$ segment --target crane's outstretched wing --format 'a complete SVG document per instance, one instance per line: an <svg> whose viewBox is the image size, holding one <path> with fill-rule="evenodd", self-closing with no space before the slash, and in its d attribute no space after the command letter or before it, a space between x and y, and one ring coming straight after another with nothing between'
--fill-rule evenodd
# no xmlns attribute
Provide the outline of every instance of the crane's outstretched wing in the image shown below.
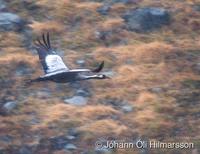
<svg viewBox="0 0 200 154"><path fill-rule="evenodd" d="M46 75L47 74L52 73L54 72L64 70L62 71L67 71L69 70L67 66L64 63L61 57L58 55L56 53L51 47L49 36L49 33L47 33L46 38L44 34L42 36L42 40L44 41L40 41L38 38L37 40L36 44L35 42L36 49L38 53L40 61L42 65L43 69Z"/></svg>

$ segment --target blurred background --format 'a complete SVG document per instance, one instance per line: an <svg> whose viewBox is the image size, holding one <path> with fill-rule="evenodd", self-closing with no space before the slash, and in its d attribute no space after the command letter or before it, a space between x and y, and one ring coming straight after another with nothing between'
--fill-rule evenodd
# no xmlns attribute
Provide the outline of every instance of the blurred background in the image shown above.
<svg viewBox="0 0 200 154"><path fill-rule="evenodd" d="M189 153L196 154L200 153L200 94L200 49L200 0L194 0L73 0L0 0L0 154L125 154L168 153L185 154ZM113 78L109 80L95 80L79 82L71 84L58 84L49 82L24 85L26 80L43 74L33 42L45 32L50 32L52 45L57 49L58 54L62 56L65 63L71 68L94 68L100 61L105 60L104 73ZM141 150L137 149L99 149L95 148L95 143L99 138L119 140L130 140L135 141L139 139L175 142L194 142L195 148L186 150L176 149Z"/></svg>

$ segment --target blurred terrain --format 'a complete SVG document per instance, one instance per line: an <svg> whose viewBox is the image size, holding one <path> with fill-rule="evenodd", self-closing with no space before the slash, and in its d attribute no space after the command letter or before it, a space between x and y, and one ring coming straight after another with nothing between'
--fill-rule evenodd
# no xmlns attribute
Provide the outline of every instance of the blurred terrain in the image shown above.
<svg viewBox="0 0 200 154"><path fill-rule="evenodd" d="M200 49L200 0L194 0L72 0L61 0L57 1L49 0L0 0L0 154L105 154L111 153L116 154L160 153L193 154L200 153ZM56 48L59 55L63 56L64 62L71 68L94 68L100 61L105 60L105 67L103 72L113 78L109 80L95 80L79 82L71 84L41 83L25 86L26 80L43 74L33 42L45 32L50 32L52 45ZM95 143L99 138L121 140L129 139L135 141L139 139L180 142L193 142L196 146L190 150L172 149L143 150L133 149L95 149Z"/></svg>

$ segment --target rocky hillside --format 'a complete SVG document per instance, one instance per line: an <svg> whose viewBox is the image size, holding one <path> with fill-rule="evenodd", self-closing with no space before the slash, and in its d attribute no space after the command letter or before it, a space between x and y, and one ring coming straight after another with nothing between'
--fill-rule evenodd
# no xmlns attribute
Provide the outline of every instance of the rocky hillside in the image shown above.
<svg viewBox="0 0 200 154"><path fill-rule="evenodd" d="M0 0L0 154L134 154L149 153L156 154L161 153L172 154L176 153L185 154L189 153L196 154L200 153L200 75L200 0L194 0L75 0L61 0L57 1L51 0ZM57 50L58 54L62 56L66 64L71 68L94 68L100 61L105 60L105 66L103 73L111 77L111 80L95 80L79 82L68 84L59 84L48 82L29 85L24 84L28 79L37 77L43 74L33 42L45 32L50 32L52 44ZM121 140L135 142L139 140L152 140L164 142L194 142L194 149L142 149L132 148L128 149L110 148L97 148L94 143L100 139L109 140Z"/></svg>

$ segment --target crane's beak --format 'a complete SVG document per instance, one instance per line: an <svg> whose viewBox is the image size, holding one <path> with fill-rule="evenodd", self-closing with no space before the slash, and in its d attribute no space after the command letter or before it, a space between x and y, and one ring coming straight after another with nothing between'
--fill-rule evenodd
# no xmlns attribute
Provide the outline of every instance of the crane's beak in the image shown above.
<svg viewBox="0 0 200 154"><path fill-rule="evenodd" d="M106 75L105 79L111 79L111 77L107 76Z"/></svg>

